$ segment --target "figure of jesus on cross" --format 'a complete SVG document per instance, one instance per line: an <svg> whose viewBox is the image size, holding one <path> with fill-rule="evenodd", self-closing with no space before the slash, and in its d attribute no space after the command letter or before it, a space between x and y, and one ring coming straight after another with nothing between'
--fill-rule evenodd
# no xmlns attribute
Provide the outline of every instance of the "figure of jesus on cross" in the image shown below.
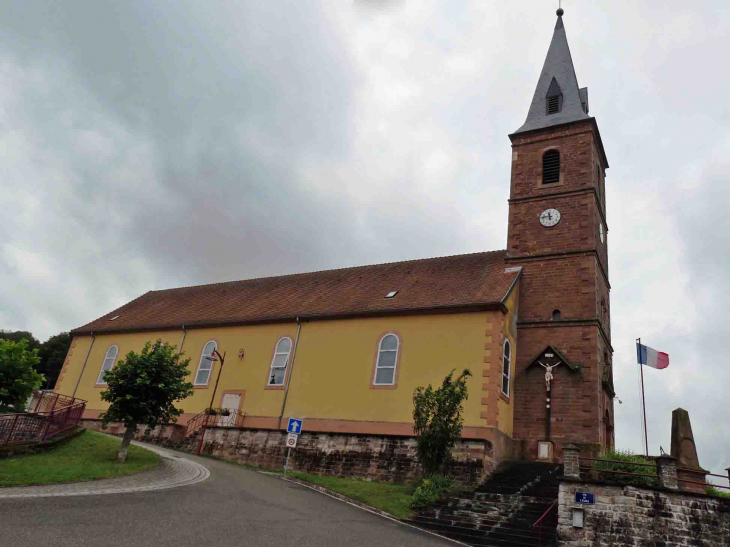
<svg viewBox="0 0 730 547"><path fill-rule="evenodd" d="M537 363L546 369L545 375L546 387L546 391L551 392L551 382L553 378L552 369L562 364L562 360L552 366L546 365L539 361Z"/></svg>

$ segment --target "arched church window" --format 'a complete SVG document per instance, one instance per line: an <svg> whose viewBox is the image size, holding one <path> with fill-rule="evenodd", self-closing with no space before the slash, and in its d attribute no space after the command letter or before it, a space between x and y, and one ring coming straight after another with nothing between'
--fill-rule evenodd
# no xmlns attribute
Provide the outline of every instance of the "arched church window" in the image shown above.
<svg viewBox="0 0 730 547"><path fill-rule="evenodd" d="M559 309L555 309L552 313L552 319L555 320L560 320L561 318L561 312Z"/></svg>
<svg viewBox="0 0 730 547"><path fill-rule="evenodd" d="M283 385L286 377L286 370L292 346L292 342L290 338L286 337L282 337L277 343L274 356L271 363L268 385L273 386L278 386Z"/></svg>
<svg viewBox="0 0 730 547"><path fill-rule="evenodd" d="M542 184L548 184L559 182L560 176L560 154L558 150L551 149L545 152L543 156L542 173Z"/></svg>
<svg viewBox="0 0 730 547"><path fill-rule="evenodd" d="M373 380L373 385L395 385L396 369L398 360L399 338L394 334L390 333L385 335L380 341L378 351L376 366L375 376Z"/></svg>
<svg viewBox="0 0 730 547"><path fill-rule="evenodd" d="M199 364L194 381L194 385L199 386L205 386L208 384L213 364L212 360L207 358L212 356L217 347L217 343L214 341L208 341L205 345L201 353Z"/></svg>
<svg viewBox="0 0 730 547"><path fill-rule="evenodd" d="M509 397L510 391L510 381L511 359L511 345L509 340L505 340L504 345L503 351L502 374L502 392L505 396Z"/></svg>
<svg viewBox="0 0 730 547"><path fill-rule="evenodd" d="M99 375L97 379L97 384L106 384L105 377L107 371L111 370L115 362L118 352L118 347L115 345L111 345L108 349L105 356Z"/></svg>

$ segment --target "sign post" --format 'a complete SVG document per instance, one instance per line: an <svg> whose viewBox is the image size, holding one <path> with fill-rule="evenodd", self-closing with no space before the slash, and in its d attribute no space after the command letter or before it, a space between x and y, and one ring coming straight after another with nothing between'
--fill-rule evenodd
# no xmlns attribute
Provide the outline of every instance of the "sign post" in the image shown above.
<svg viewBox="0 0 730 547"><path fill-rule="evenodd" d="M293 418L289 418L287 429L288 435L286 441L286 445L288 449L285 464L284 472L286 475L288 468L288 463L292 448L297 446L298 437L301 432L303 425L303 420Z"/></svg>

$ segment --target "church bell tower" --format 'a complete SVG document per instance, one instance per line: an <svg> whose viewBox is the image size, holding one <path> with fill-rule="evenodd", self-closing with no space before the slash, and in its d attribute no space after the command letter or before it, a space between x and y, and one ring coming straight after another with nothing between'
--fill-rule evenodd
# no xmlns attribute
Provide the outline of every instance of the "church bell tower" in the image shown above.
<svg viewBox="0 0 730 547"><path fill-rule="evenodd" d="M579 87L568 44L563 19L563 9L559 9L552 39L525 123L511 135L512 156L507 253L507 267L522 267L520 292L515 390L514 440L516 456L525 459L562 458L562 445L575 444L587 453L597 453L614 444L613 389L607 238L608 232L605 190L605 175L608 163L595 118L589 115L588 89Z"/></svg>

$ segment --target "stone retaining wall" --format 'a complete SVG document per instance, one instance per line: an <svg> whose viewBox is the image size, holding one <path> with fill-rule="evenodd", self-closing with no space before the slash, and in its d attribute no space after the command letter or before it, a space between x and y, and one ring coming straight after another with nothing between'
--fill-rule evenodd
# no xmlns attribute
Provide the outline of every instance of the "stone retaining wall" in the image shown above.
<svg viewBox="0 0 730 547"><path fill-rule="evenodd" d="M564 480L560 485L558 534L560 547L597 547L610 546L643 547L647 546L676 547L694 546L701 547L730 547L730 500L697 494L673 491L669 489L613 485L604 482ZM575 492L594 492L596 504L583 506L574 503ZM584 509L584 528L572 527L572 510L575 506Z"/></svg>
<svg viewBox="0 0 730 547"><path fill-rule="evenodd" d="M417 477L421 471L415 454L415 437L305 432L299 436L297 448L292 450L288 469L319 475L352 476L381 481L405 482ZM221 427L206 429L202 452L227 460L273 469L284 468L287 451L285 444L287 433L279 430ZM494 469L494 458L492 445L489 441L464 439L454 448L449 473L455 480L465 484L477 484ZM200 440L200 433L185 438L185 425L170 424L157 427L145 435L145 426L140 426L134 439L153 443L165 447L191 452L196 451ZM123 436L124 428L123 424L110 424L105 432ZM97 419L85 419L83 425L102 432L101 421Z"/></svg>

